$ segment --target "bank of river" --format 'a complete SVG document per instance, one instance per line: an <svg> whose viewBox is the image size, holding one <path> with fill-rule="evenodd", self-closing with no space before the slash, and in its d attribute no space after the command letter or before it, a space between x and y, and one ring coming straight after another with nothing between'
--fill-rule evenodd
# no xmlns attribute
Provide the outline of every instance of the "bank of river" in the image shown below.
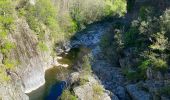
<svg viewBox="0 0 170 100"><path fill-rule="evenodd" d="M97 55L98 51L100 51L100 48L98 49L100 41L100 40L102 37L102 36L111 25L107 23L105 24L98 24L90 27L83 31L79 33L76 34L78 34L71 43L71 44L74 48L69 51L67 55L63 54L63 59L60 60L59 63L64 64L68 64L69 66L65 68L66 67L61 67L59 66L51 68L46 71L46 75L45 76L46 82L43 86L36 90L28 94L30 98L30 100L46 100L46 99L50 92L52 86L54 86L60 82L65 80L69 75L70 73L75 71L76 69L77 71L77 67L74 66L81 64L79 63L75 63L82 59L83 55L90 51L93 53L91 54ZM77 47L79 48L76 48Z"/></svg>
<svg viewBox="0 0 170 100"><path fill-rule="evenodd" d="M46 81L44 85L35 90L28 94L26 95L28 95L30 100L48 100L48 97L51 98L48 96L52 95L52 91L53 93L55 92L54 89L55 88L63 86L63 81L67 80L66 79L73 70L72 67L80 50L79 48L73 48L75 49L71 49L68 53L69 54L62 54L63 58L59 60L59 63L63 64L67 64L70 66L66 67L58 66L54 66L54 67L47 70L46 69L45 76L45 81ZM57 95L58 94L61 94L58 92L62 92L61 89L56 91L58 91Z"/></svg>

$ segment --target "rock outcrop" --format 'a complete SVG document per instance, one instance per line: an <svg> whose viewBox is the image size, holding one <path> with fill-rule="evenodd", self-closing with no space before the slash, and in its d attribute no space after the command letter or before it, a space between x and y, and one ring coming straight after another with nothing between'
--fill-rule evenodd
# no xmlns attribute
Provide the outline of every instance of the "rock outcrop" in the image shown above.
<svg viewBox="0 0 170 100"><path fill-rule="evenodd" d="M104 89L101 84L93 77L91 76L89 76L88 79L89 82L88 82L83 85L76 87L73 89L76 96L77 96L79 100L111 100L111 99L108 93L104 91L107 91L105 90ZM103 90L100 90L101 93L95 93L98 92L100 91L96 91L94 89L95 84L96 85L102 86L101 87ZM114 94L114 98L116 98L113 100L118 100L118 99Z"/></svg>
<svg viewBox="0 0 170 100"><path fill-rule="evenodd" d="M136 86L138 85L132 84L127 86L126 87L128 92L133 100L152 100L152 99L150 94L142 90L141 90Z"/></svg>

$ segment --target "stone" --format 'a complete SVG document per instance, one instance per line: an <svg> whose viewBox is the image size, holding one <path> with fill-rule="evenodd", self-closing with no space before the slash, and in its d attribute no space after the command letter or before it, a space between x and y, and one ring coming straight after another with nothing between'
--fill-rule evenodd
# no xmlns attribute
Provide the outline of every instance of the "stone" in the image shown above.
<svg viewBox="0 0 170 100"><path fill-rule="evenodd" d="M124 87L120 86L119 86L115 89L115 93L119 98L121 100L125 100L126 98L126 91Z"/></svg>
<svg viewBox="0 0 170 100"><path fill-rule="evenodd" d="M36 4L36 0L29 0L29 1L31 5L35 5Z"/></svg>
<svg viewBox="0 0 170 100"><path fill-rule="evenodd" d="M78 72L74 72L73 74L72 72L68 80L70 84L72 84L78 81L80 77L80 73Z"/></svg>
<svg viewBox="0 0 170 100"><path fill-rule="evenodd" d="M148 79L153 79L153 72L151 68L149 67L146 72L147 78Z"/></svg>
<svg viewBox="0 0 170 100"><path fill-rule="evenodd" d="M100 100L111 100L110 96L109 96L108 92L104 92L107 91L103 88L104 89L102 94L96 94L94 90L93 91L93 86L96 85L100 85L102 84L98 83L98 79L97 81L93 76L90 76L88 77L89 81L90 82L88 82L83 85L75 87L73 90L75 94L78 98L78 100L95 100L93 99ZM117 98L117 99L111 99L114 100L118 100L118 99L117 96L114 95L114 98ZM101 87L103 87L102 85Z"/></svg>
<svg viewBox="0 0 170 100"><path fill-rule="evenodd" d="M148 93L138 88L136 84L131 84L126 86L127 91L133 100L152 100L151 97L152 96Z"/></svg>
<svg viewBox="0 0 170 100"><path fill-rule="evenodd" d="M65 54L70 51L71 47L70 42L66 41L68 42L64 42L60 43L57 45L55 50L56 50L57 55L61 55L61 54L65 53Z"/></svg>
<svg viewBox="0 0 170 100"><path fill-rule="evenodd" d="M161 100L170 100L170 97L162 96L161 95Z"/></svg>

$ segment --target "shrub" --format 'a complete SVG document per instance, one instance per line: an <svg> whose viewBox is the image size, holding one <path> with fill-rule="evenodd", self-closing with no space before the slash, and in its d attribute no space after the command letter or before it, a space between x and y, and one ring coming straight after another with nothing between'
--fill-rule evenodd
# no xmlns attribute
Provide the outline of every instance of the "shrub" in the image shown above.
<svg viewBox="0 0 170 100"><path fill-rule="evenodd" d="M83 57L83 62L82 67L83 71L88 72L86 73L91 73L92 70L91 69L90 59L90 55L87 55Z"/></svg>
<svg viewBox="0 0 170 100"><path fill-rule="evenodd" d="M167 62L162 59L158 58L157 59L153 59L152 64L153 68L158 71L166 71L168 68Z"/></svg>
<svg viewBox="0 0 170 100"><path fill-rule="evenodd" d="M170 9L167 9L161 17L162 24L161 22L162 28L163 28L165 32L167 32L168 37L170 38L170 33L169 35L170 29Z"/></svg>
<svg viewBox="0 0 170 100"><path fill-rule="evenodd" d="M11 50L11 49L15 48L15 44L8 41L5 41L5 43L1 45L0 51L4 54L6 54L10 52Z"/></svg>
<svg viewBox="0 0 170 100"><path fill-rule="evenodd" d="M0 83L8 82L10 79L10 78L7 74L5 68L4 70L3 66L0 66Z"/></svg>
<svg viewBox="0 0 170 100"><path fill-rule="evenodd" d="M164 86L166 87L162 87L159 91L160 95L165 95L169 96L170 94L170 86Z"/></svg>
<svg viewBox="0 0 170 100"><path fill-rule="evenodd" d="M79 85L83 85L88 82L89 82L88 75L86 73L82 73L80 78L79 81Z"/></svg>
<svg viewBox="0 0 170 100"><path fill-rule="evenodd" d="M140 8L139 15L142 20L147 20L148 17L152 17L151 16L153 12L153 8L149 6L143 6Z"/></svg>
<svg viewBox="0 0 170 100"><path fill-rule="evenodd" d="M126 39L124 40L125 46L134 46L137 42L138 32L137 34L138 30L135 28L137 27L131 27L127 33L126 31L124 38Z"/></svg>
<svg viewBox="0 0 170 100"><path fill-rule="evenodd" d="M140 71L133 70L126 68L122 70L124 71L123 72L125 76L126 76L128 80L132 81L141 79L145 79L145 78L141 73Z"/></svg>
<svg viewBox="0 0 170 100"><path fill-rule="evenodd" d="M93 90L95 94L100 95L104 93L103 90L104 90L102 86L98 84L93 84Z"/></svg>
<svg viewBox="0 0 170 100"><path fill-rule="evenodd" d="M37 45L39 50L44 52L47 51L48 51L48 49L47 45L43 42L39 42L38 45Z"/></svg>
<svg viewBox="0 0 170 100"><path fill-rule="evenodd" d="M114 0L112 7L112 10L113 14L116 14L114 15L118 14L120 16L124 16L124 15L127 11L126 12L126 7L127 5L126 0Z"/></svg>
<svg viewBox="0 0 170 100"><path fill-rule="evenodd" d="M78 100L76 96L75 96L68 90L64 90L62 94L60 99L63 100Z"/></svg>
<svg viewBox="0 0 170 100"><path fill-rule="evenodd" d="M3 62L4 65L6 69L15 69L13 68L19 64L19 62L15 60L13 60L6 58Z"/></svg>

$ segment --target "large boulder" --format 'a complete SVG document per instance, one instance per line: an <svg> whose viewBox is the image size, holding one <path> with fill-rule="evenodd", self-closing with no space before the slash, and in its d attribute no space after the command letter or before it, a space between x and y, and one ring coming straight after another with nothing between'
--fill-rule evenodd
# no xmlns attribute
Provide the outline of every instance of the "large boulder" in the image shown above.
<svg viewBox="0 0 170 100"><path fill-rule="evenodd" d="M108 93L103 87L94 77L90 76L89 75L88 80L90 82L85 83L84 85L78 86L73 89L75 94L78 98L80 100L96 100L94 99L99 100L111 100L111 98L110 97ZM96 93L96 92L98 89L96 91L94 90L94 86L95 86L97 85L101 87L99 88L103 88L101 89L103 90L99 89L100 93ZM113 99L112 100L118 100L117 96L113 95L111 95L115 98Z"/></svg>
<svg viewBox="0 0 170 100"><path fill-rule="evenodd" d="M127 91L133 100L152 100L151 95L148 93L138 88L139 87L135 84L131 84L126 86Z"/></svg>
<svg viewBox="0 0 170 100"><path fill-rule="evenodd" d="M127 96L125 88L121 86L119 86L115 89L115 93L119 98L121 100L126 100Z"/></svg>
<svg viewBox="0 0 170 100"><path fill-rule="evenodd" d="M75 83L76 82L80 79L80 73L78 72L73 72L75 73L71 73L68 79L68 83L71 84Z"/></svg>

